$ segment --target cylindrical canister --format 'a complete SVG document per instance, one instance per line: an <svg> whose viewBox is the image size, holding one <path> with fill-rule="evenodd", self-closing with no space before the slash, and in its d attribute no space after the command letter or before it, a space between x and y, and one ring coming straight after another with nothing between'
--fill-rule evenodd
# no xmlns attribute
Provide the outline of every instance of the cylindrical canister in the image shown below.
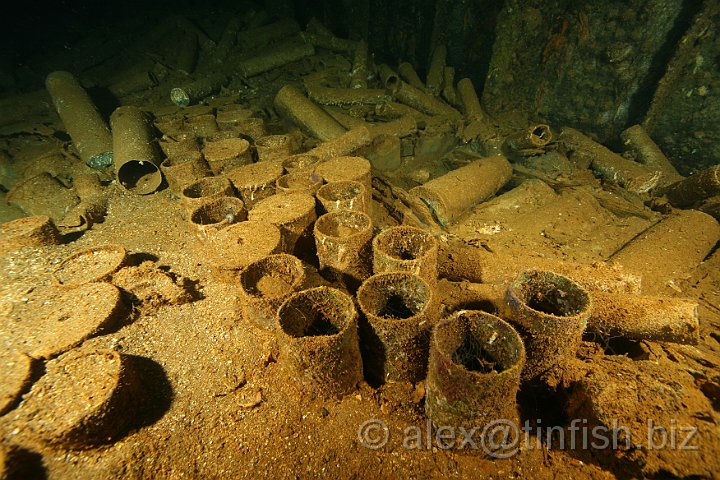
<svg viewBox="0 0 720 480"><path fill-rule="evenodd" d="M46 87L53 101L55 107L81 159L92 168L104 168L110 166L113 160L113 140L107 125L87 93L70 72L56 71L49 74L46 79Z"/></svg>
<svg viewBox="0 0 720 480"><path fill-rule="evenodd" d="M432 286L436 286L437 280L439 243L432 234L416 227L410 226L396 226L384 230L377 235L373 241L373 272L377 273L399 271L412 273L420 276Z"/></svg>
<svg viewBox="0 0 720 480"><path fill-rule="evenodd" d="M218 73L197 80L182 86L176 87L171 89L170 96L172 102L179 106L185 107L195 103L207 96L217 92L227 81L227 76L222 73Z"/></svg>
<svg viewBox="0 0 720 480"><path fill-rule="evenodd" d="M203 150L203 154L213 174L218 175L238 167L252 163L252 156L249 142L241 138L228 138L226 139L206 142Z"/></svg>
<svg viewBox="0 0 720 480"><path fill-rule="evenodd" d="M147 116L142 110L133 106L121 106L116 109L111 116L115 168L118 182L129 191L141 195L153 193L158 189L162 181L162 175L159 168L160 156L152 135L151 125Z"/></svg>
<svg viewBox="0 0 720 480"><path fill-rule="evenodd" d="M364 200L366 207L370 211L372 199L372 180L371 165L369 161L363 157L351 156L342 156L333 158L323 163L316 167L316 172L328 183L349 180L357 181L363 184L365 188L365 198Z"/></svg>
<svg viewBox="0 0 720 480"><path fill-rule="evenodd" d="M276 190L276 181L283 173L283 167L272 162L258 162L230 170L226 175L236 189L243 200L248 210L253 209L255 204L275 194Z"/></svg>
<svg viewBox="0 0 720 480"><path fill-rule="evenodd" d="M419 276L404 272L392 272L373 275L363 282L357 293L357 301L365 320L361 325L362 348L366 374L370 382L379 383L390 381L407 381L415 383L424 379L426 375L429 347L430 331L436 321L438 303L434 289Z"/></svg>
<svg viewBox="0 0 720 480"><path fill-rule="evenodd" d="M292 151L292 138L288 135L266 135L255 140L255 147L258 157L258 161L266 161L286 157L290 155Z"/></svg>
<svg viewBox="0 0 720 480"><path fill-rule="evenodd" d="M410 193L419 198L430 207L437 220L442 226L451 222L472 206L487 199L493 195L510 180L513 170L511 164L503 157L488 157L471 163L410 190Z"/></svg>
<svg viewBox="0 0 720 480"><path fill-rule="evenodd" d="M190 215L190 222L192 227L197 231L199 238L205 240L231 224L243 221L247 218L247 213L241 200L235 197L219 197L208 199L200 203Z"/></svg>
<svg viewBox="0 0 720 480"><path fill-rule="evenodd" d="M269 255L280 253L281 249L281 237L280 230L276 226L264 221L243 221L229 226L218 232L210 238L210 242L202 245L202 254L207 256L207 261L210 265L215 278L224 283L235 284L239 283L239 275L244 267Z"/></svg>
<svg viewBox="0 0 720 480"><path fill-rule="evenodd" d="M487 425L500 419L517 424L519 419L516 398L525 357L523 341L513 327L498 317L482 311L462 310L443 320L433 329L430 347L428 374L425 387L426 393L425 409L428 416L437 427L471 427L482 431Z"/></svg>
<svg viewBox="0 0 720 480"><path fill-rule="evenodd" d="M368 213L368 207L365 203L366 198L365 185L360 182L352 180L346 180L327 183L318 189L316 196L326 213L342 210L348 210Z"/></svg>
<svg viewBox="0 0 720 480"><path fill-rule="evenodd" d="M309 135L324 141L330 140L339 136L345 133L345 129L335 120L328 114L304 95L295 87L290 85L286 85L278 91L274 101L275 107L281 115L288 117L291 120Z"/></svg>
<svg viewBox="0 0 720 480"><path fill-rule="evenodd" d="M321 186L323 181L321 177L316 173L312 171L301 171L283 175L276 180L276 188L279 193L303 192L314 195Z"/></svg>
<svg viewBox="0 0 720 480"><path fill-rule="evenodd" d="M373 227L371 218L366 213L343 210L323 215L316 221L314 228L315 245L322 273L345 284L351 291L355 290L360 284L364 280L372 274L371 262Z"/></svg>
<svg viewBox="0 0 720 480"><path fill-rule="evenodd" d="M4 223L0 225L0 254L13 249L17 249L28 246L36 247L48 245L56 245L61 243L61 238L60 234L52 220L47 216L31 216L21 218Z"/></svg>
<svg viewBox="0 0 720 480"><path fill-rule="evenodd" d="M244 268L239 274L238 283L241 293L241 300L244 318L262 329L271 331L275 330L278 307L294 293L300 290L305 279L305 272L301 260L291 255L281 253L271 255L253 262Z"/></svg>
<svg viewBox="0 0 720 480"><path fill-rule="evenodd" d="M190 150L183 153L179 153L171 157L166 158L161 164L161 169L170 189L176 193L180 193L184 187L212 174L210 169L199 151Z"/></svg>
<svg viewBox="0 0 720 480"><path fill-rule="evenodd" d="M522 374L523 380L537 380L544 374L563 366L575 357L592 310L591 298L585 289L571 279L549 271L530 270L522 273L509 287L506 294L506 302L509 309L507 313L523 338L526 346L527 358Z"/></svg>
<svg viewBox="0 0 720 480"><path fill-rule="evenodd" d="M235 195L235 191L230 181L225 177L206 177L186 185L182 188L181 197L187 211L192 211L202 203L211 198L226 197L230 197Z"/></svg>
<svg viewBox="0 0 720 480"><path fill-rule="evenodd" d="M250 212L249 216L250 220L263 220L278 226L281 230L283 241L283 251L292 253L299 238L307 234L311 226L316 219L315 200L310 194L299 192L273 195L257 203Z"/></svg>
<svg viewBox="0 0 720 480"><path fill-rule="evenodd" d="M277 317L280 352L280 361L285 367L293 384L298 386L302 393L326 398L340 396L352 391L363 378L363 369L359 346L357 326L357 314L351 297L337 289L323 286L301 291L290 297L279 309Z"/></svg>

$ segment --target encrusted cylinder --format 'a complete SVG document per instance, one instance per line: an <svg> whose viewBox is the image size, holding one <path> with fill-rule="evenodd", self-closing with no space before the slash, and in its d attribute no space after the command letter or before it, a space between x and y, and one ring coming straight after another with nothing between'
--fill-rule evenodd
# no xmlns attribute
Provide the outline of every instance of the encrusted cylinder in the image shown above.
<svg viewBox="0 0 720 480"><path fill-rule="evenodd" d="M676 182L667 187L663 193L665 194L672 205L678 208L686 208L694 205L705 199L715 196L720 195L720 164L700 171L682 180Z"/></svg>
<svg viewBox="0 0 720 480"><path fill-rule="evenodd" d="M322 184L322 177L311 171L301 171L283 175L276 180L276 190L280 193L303 192L314 196Z"/></svg>
<svg viewBox="0 0 720 480"><path fill-rule="evenodd" d="M7 251L29 246L33 247L37 247L49 245L56 245L61 243L61 237L59 232L53 221L47 216L42 215L21 218L4 223L0 225L0 254L7 252Z"/></svg>
<svg viewBox="0 0 720 480"><path fill-rule="evenodd" d="M161 160L155 144L149 120L146 114L138 108L133 106L121 106L116 109L110 117L113 135L114 159L117 178L119 183L128 190L134 193L142 195L153 193L158 189L162 181L162 176L159 166Z"/></svg>
<svg viewBox="0 0 720 480"><path fill-rule="evenodd" d="M190 215L190 222L201 239L205 240L211 237L224 228L234 223L244 221L247 217L247 213L241 200L235 197L219 197L208 199L200 203Z"/></svg>
<svg viewBox="0 0 720 480"><path fill-rule="evenodd" d="M185 206L186 210L192 211L202 203L210 199L221 197L229 197L234 196L235 191L230 181L225 177L205 177L188 184L183 187L181 193L181 197Z"/></svg>
<svg viewBox="0 0 720 480"><path fill-rule="evenodd" d="M366 126L360 126L352 129L331 140L326 141L308 152L308 154L316 156L321 160L325 160L337 157L349 155L359 149L370 144L373 138L373 135Z"/></svg>
<svg viewBox="0 0 720 480"><path fill-rule="evenodd" d="M323 286L301 291L290 297L279 309L277 316L280 353L280 361L285 367L293 384L298 386L302 394L326 398L342 396L354 390L363 377L362 361L359 348L357 325L357 314L351 297L337 289Z"/></svg>
<svg viewBox="0 0 720 480"><path fill-rule="evenodd" d="M345 133L345 129L327 113L306 97L295 86L287 85L280 89L275 97L274 102L275 107L280 114L287 117L302 129L306 134L324 141L330 140L339 136Z"/></svg>
<svg viewBox="0 0 720 480"><path fill-rule="evenodd" d="M185 85L172 88L170 92L170 99L174 104L182 107L186 107L197 102L202 99L214 93L218 92L227 81L227 76L222 73L212 74Z"/></svg>
<svg viewBox="0 0 720 480"><path fill-rule="evenodd" d="M310 194L298 192L274 195L255 204L249 215L250 220L264 220L279 227L282 235L284 252L293 252L296 244L301 237L307 235L311 226L316 219L315 200Z"/></svg>
<svg viewBox="0 0 720 480"><path fill-rule="evenodd" d="M170 189L176 193L180 193L184 187L206 177L211 175L210 168L200 152L191 150L186 152L177 154L167 158L161 163L160 167Z"/></svg>
<svg viewBox="0 0 720 480"><path fill-rule="evenodd" d="M283 160L282 165L287 173L293 173L303 171L314 171L314 169L320 160L319 156L305 153L301 153L290 156Z"/></svg>
<svg viewBox="0 0 720 480"><path fill-rule="evenodd" d="M228 139L206 142L203 151L203 155L213 174L218 175L229 171L235 168L252 163L252 156L249 142L241 138L226 138Z"/></svg>
<svg viewBox="0 0 720 480"><path fill-rule="evenodd" d="M699 341L698 302L692 299L661 296L645 296L616 292L592 292L594 308L586 330L608 338L619 336L637 341L646 340L696 345Z"/></svg>
<svg viewBox="0 0 720 480"><path fill-rule="evenodd" d="M302 59L315 54L314 46L299 39L286 42L283 44L274 46L253 57L242 60L238 62L237 67L238 71L245 77L251 77Z"/></svg>
<svg viewBox="0 0 720 480"><path fill-rule="evenodd" d="M305 272L302 262L297 258L291 255L279 253L271 255L255 261L246 266L239 274L238 283L241 293L241 301L245 318L255 325L265 330L273 331L276 326L276 318L279 307L293 294L301 289L305 278Z"/></svg>
<svg viewBox="0 0 720 480"><path fill-rule="evenodd" d="M339 156L325 162L316 167L316 171L327 183L350 180L362 183L365 188L365 196L364 201L369 212L372 202L372 180L371 165L369 161L363 157L351 156Z"/></svg>
<svg viewBox="0 0 720 480"><path fill-rule="evenodd" d="M505 157L488 157L473 162L410 190L410 193L419 198L429 206L440 225L445 225L451 222L474 205L487 199L493 195L509 181L512 175L513 169Z"/></svg>
<svg viewBox="0 0 720 480"><path fill-rule="evenodd" d="M416 87L404 82L400 82L399 86L394 94L398 101L414 108L424 113L431 115L439 115L446 116L451 119L457 119L461 117L461 113L441 100L431 95Z"/></svg>
<svg viewBox="0 0 720 480"><path fill-rule="evenodd" d="M408 226L397 226L383 230L373 239L373 273L378 273L398 271L413 273L421 277L434 287L437 283L437 268L439 243L433 235L416 227Z"/></svg>
<svg viewBox="0 0 720 480"><path fill-rule="evenodd" d="M360 284L364 280L372 274L372 267L371 263L373 228L372 219L366 214L361 212L345 211L338 211L323 215L315 222L314 229L315 244L321 272L329 278L338 280L347 286L349 290L354 291Z"/></svg>
<svg viewBox="0 0 720 480"><path fill-rule="evenodd" d="M63 124L82 160L89 166L93 168L104 168L110 166L113 161L113 141L110 130L87 93L73 75L64 71L56 71L49 74L46 79L45 84Z"/></svg>
<svg viewBox="0 0 720 480"><path fill-rule="evenodd" d="M498 317L482 311L462 310L441 321L433 330L430 348L428 373L425 387L426 391L425 412L437 427L460 427L477 428L480 432L487 425L500 419L518 424L519 417L516 399L525 358L525 351L522 339L513 327Z"/></svg>
<svg viewBox="0 0 720 480"><path fill-rule="evenodd" d="M276 135L268 135L255 139L255 147L258 157L258 161L269 161L289 156L293 151L292 139L289 135L283 134Z"/></svg>
<svg viewBox="0 0 720 480"><path fill-rule="evenodd" d="M391 272L373 275L363 282L357 293L357 301L365 320L361 325L362 348L366 374L370 382L379 383L390 381L406 381L415 383L425 379L427 369L430 333L431 329L436 322L437 308L436 294L431 286L420 277L406 272Z"/></svg>
<svg viewBox="0 0 720 480"><path fill-rule="evenodd" d="M436 96L439 95L443 84L444 76L444 71L447 54L447 48L443 45L437 45L433 51L427 73L426 82L426 86L430 93Z"/></svg>
<svg viewBox="0 0 720 480"><path fill-rule="evenodd" d="M318 189L316 196L324 209L328 213L338 211L347 210L368 213L369 209L365 202L366 198L366 192L365 185L360 182L352 180L346 180L327 183Z"/></svg>
<svg viewBox="0 0 720 480"><path fill-rule="evenodd" d="M527 353L527 358L522 374L523 380L538 380L545 374L558 369L562 370L566 363L575 357L592 310L592 304L590 296L585 289L571 279L549 271L530 270L522 273L509 287L506 294L506 301L512 323L523 337Z"/></svg>
<svg viewBox="0 0 720 480"><path fill-rule="evenodd" d="M275 194L276 190L276 181L283 173L283 167L272 162L259 162L233 169L227 173L227 176L237 190L249 211L253 208L255 204Z"/></svg>

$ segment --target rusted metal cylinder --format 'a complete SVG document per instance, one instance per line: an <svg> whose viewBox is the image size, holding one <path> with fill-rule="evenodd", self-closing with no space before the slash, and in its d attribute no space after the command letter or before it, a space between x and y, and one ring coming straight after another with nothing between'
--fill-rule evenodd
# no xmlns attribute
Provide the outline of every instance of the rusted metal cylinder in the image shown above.
<svg viewBox="0 0 720 480"><path fill-rule="evenodd" d="M662 193L665 194L672 205L678 208L686 208L694 205L708 198L715 196L720 195L720 164L700 171L682 180L676 182L666 187Z"/></svg>
<svg viewBox="0 0 720 480"><path fill-rule="evenodd" d="M437 115L446 116L451 119L457 119L461 118L461 113L449 105L418 88L404 82L401 82L394 94L398 101L414 108L424 113L431 115Z"/></svg>
<svg viewBox="0 0 720 480"><path fill-rule="evenodd" d="M186 209L190 212L209 199L221 197L230 197L235 195L235 191L229 179L225 177L216 177L208 176L183 186L181 193L181 197Z"/></svg>
<svg viewBox="0 0 720 480"><path fill-rule="evenodd" d="M293 173L305 171L313 171L320 161L320 157L307 153L303 153L292 155L283 160L282 165L284 169L287 173Z"/></svg>
<svg viewBox="0 0 720 480"><path fill-rule="evenodd" d="M241 200L235 197L219 197L206 200L199 204L190 214L190 224L196 230L198 237L202 240L206 240L211 237L224 228L234 223L244 221L247 217L247 212Z"/></svg>
<svg viewBox="0 0 720 480"><path fill-rule="evenodd" d="M299 192L274 195L255 204L249 215L250 220L262 220L278 226L282 234L284 252L292 252L300 237L311 236L311 227L317 217L315 209L315 200L310 194Z"/></svg>
<svg viewBox="0 0 720 480"><path fill-rule="evenodd" d="M53 221L47 216L32 216L21 218L4 223L0 225L0 254L4 253L8 251L28 246L37 247L49 245L56 245L61 243L61 236Z"/></svg>
<svg viewBox="0 0 720 480"><path fill-rule="evenodd" d="M363 157L345 156L332 158L316 167L315 171L319 175L328 183L340 181L351 180L361 182L365 188L365 204L370 210L372 199L372 182L371 165L369 161Z"/></svg>
<svg viewBox="0 0 720 480"><path fill-rule="evenodd" d="M628 271L638 274L642 277L642 289L644 293L655 294L677 289L676 283L689 276L711 251L720 239L720 224L711 216L695 210L678 210L638 235L610 257L610 261L620 264Z"/></svg>
<svg viewBox="0 0 720 480"><path fill-rule="evenodd" d="M378 74L381 82L385 89L391 92L395 92L399 87L401 81L396 72L386 64L380 64L378 67Z"/></svg>
<svg viewBox="0 0 720 480"><path fill-rule="evenodd" d="M274 102L275 107L281 115L288 117L291 120L310 136L326 141L333 139L342 135L346 131L343 127L322 109L306 97L296 87L287 85L280 89L275 97Z"/></svg>
<svg viewBox="0 0 720 480"><path fill-rule="evenodd" d="M228 139L206 142L203 151L203 155L213 174L217 175L228 172L235 168L250 164L252 163L252 155L249 142L241 138L228 138Z"/></svg>
<svg viewBox="0 0 720 480"><path fill-rule="evenodd" d="M641 125L633 125L621 133L620 136L625 146L636 155L636 161L654 169L661 171L663 175L660 185L667 185L682 180L683 178Z"/></svg>
<svg viewBox="0 0 720 480"><path fill-rule="evenodd" d="M249 211L259 202L275 194L276 192L276 181L283 173L283 167L272 162L259 162L236 168L228 172L226 176L238 192Z"/></svg>
<svg viewBox="0 0 720 480"><path fill-rule="evenodd" d="M511 164L503 157L489 157L478 160L410 190L411 194L419 198L430 207L438 222L442 225L446 225L457 218L474 205L487 199L493 195L510 180L513 170Z"/></svg>
<svg viewBox="0 0 720 480"><path fill-rule="evenodd" d="M262 258L246 266L239 274L238 283L241 293L241 301L243 309L243 316L253 324L265 330L272 331L276 328L276 318L279 307L293 294L301 289L305 278L305 272L302 262L297 258L291 255L280 253Z"/></svg>
<svg viewBox="0 0 720 480"><path fill-rule="evenodd" d="M443 79L442 96L448 103L454 107L459 108L461 107L461 103L456 89L454 80L455 76L455 71L454 67L446 66L443 72Z"/></svg>
<svg viewBox="0 0 720 480"><path fill-rule="evenodd" d="M203 178L211 175L210 168L199 151L188 151L166 158L161 164L161 170L167 182L170 189L176 193L180 193L184 187L197 181Z"/></svg>
<svg viewBox="0 0 720 480"><path fill-rule="evenodd" d="M505 141L505 145L511 150L515 152L529 149L533 150L542 148L549 144L553 139L553 133L549 126L545 124L535 124L513 135L508 136Z"/></svg>
<svg viewBox="0 0 720 480"><path fill-rule="evenodd" d="M354 291L360 284L364 280L372 274L371 256L372 252L373 222L366 213L349 211L337 211L320 216L314 226L314 234L317 256L319 261L321 273L325 276L343 283L350 291Z"/></svg>
<svg viewBox="0 0 720 480"><path fill-rule="evenodd" d="M308 154L316 156L322 161L337 157L350 155L361 148L368 145L372 142L373 135L366 126L361 126L352 129L331 140L327 141L307 152Z"/></svg>
<svg viewBox="0 0 720 480"><path fill-rule="evenodd" d="M236 285L239 281L240 272L248 265L272 254L281 253L281 234L277 227L269 223L261 221L252 221L248 220L230 225L211 237L209 242L202 245L203 255L207 255L207 262L210 266L214 277L221 282Z"/></svg>
<svg viewBox="0 0 720 480"><path fill-rule="evenodd" d="M312 45L299 38L294 41L288 41L281 45L274 46L256 56L239 61L237 65L238 71L245 77L251 77L302 59L315 54L315 49Z"/></svg>
<svg viewBox="0 0 720 480"><path fill-rule="evenodd" d="M321 177L312 171L300 171L292 173L286 174L278 178L276 182L276 189L279 193L302 192L312 195L315 195L318 190L322 185L323 181Z"/></svg>
<svg viewBox="0 0 720 480"><path fill-rule="evenodd" d="M592 311L592 302L590 296L585 289L571 279L549 271L530 271L523 272L509 287L506 294L507 314L524 339L527 355L526 361L522 374L523 380L538 380L545 374L558 369L562 370L565 364L575 357Z"/></svg>
<svg viewBox="0 0 720 480"><path fill-rule="evenodd" d="M351 88L332 88L310 83L307 87L309 98L322 105L344 106L361 105L374 105L389 101L393 98L385 92L387 91L383 89Z"/></svg>
<svg viewBox="0 0 720 480"><path fill-rule="evenodd" d="M350 180L327 183L318 189L316 196L319 201L327 213L343 210L357 211L365 213L368 213L368 207L365 203L366 196L364 183Z"/></svg>
<svg viewBox="0 0 720 480"><path fill-rule="evenodd" d="M482 311L462 310L441 321L433 330L431 339L426 390L425 410L428 416L437 427L471 427L482 431L485 426L500 419L517 424L519 419L516 397L525 360L525 351L522 339L513 327L498 317Z"/></svg>
<svg viewBox="0 0 720 480"><path fill-rule="evenodd" d="M367 88L369 58L368 43L362 40L357 43L353 57L353 61L350 73L350 80L349 84L350 88L355 89Z"/></svg>
<svg viewBox="0 0 720 480"><path fill-rule="evenodd" d="M428 68L426 80L426 87L430 93L436 96L440 94L442 88L444 77L444 71L447 54L447 48L443 45L439 45L434 48L430 61L430 64Z"/></svg>
<svg viewBox="0 0 720 480"><path fill-rule="evenodd" d="M698 302L692 299L658 296L645 296L624 293L592 292L592 297L594 306L587 330L607 338L618 336L634 340L651 340L696 345L699 341Z"/></svg>
<svg viewBox="0 0 720 480"><path fill-rule="evenodd" d="M270 44L294 35L300 32L300 27L295 19L285 18L266 25L241 31L237 36L237 42L239 47L246 52L263 47Z"/></svg>
<svg viewBox="0 0 720 480"><path fill-rule="evenodd" d="M54 71L47 76L45 83L54 105L80 157L88 166L98 169L110 166L113 161L113 141L110 130L87 93L71 73L63 71Z"/></svg>
<svg viewBox="0 0 720 480"><path fill-rule="evenodd" d="M430 285L434 287L437 283L437 267L439 245L437 239L429 233L416 227L408 226L397 226L383 230L373 239L373 272L377 274L385 272L395 272L399 271L415 274L421 277Z"/></svg>
<svg viewBox="0 0 720 480"><path fill-rule="evenodd" d="M293 141L290 135L282 134L275 135L266 135L256 139L255 142L255 148L258 157L258 161L267 161L276 160L290 156L293 150Z"/></svg>
<svg viewBox="0 0 720 480"><path fill-rule="evenodd" d="M342 396L354 390L363 377L362 359L360 353L357 326L357 314L351 297L337 289L329 287L316 287L296 293L280 306L277 316L280 356L279 361L287 371L289 380L298 387L302 394L327 398Z"/></svg>
<svg viewBox="0 0 720 480"><path fill-rule="evenodd" d="M420 277L406 272L390 272L373 275L363 282L357 293L357 301L365 320L361 325L361 344L368 380L374 383L383 383L389 381L406 381L417 383L426 377L429 346L430 332L437 319L437 300L433 287Z"/></svg>
<svg viewBox="0 0 720 480"><path fill-rule="evenodd" d="M158 189L162 181L162 175L159 168L160 156L153 137L150 123L146 114L138 108L133 106L123 106L117 108L110 117L113 135L114 159L117 178L119 183L128 190L134 193L142 195L153 193Z"/></svg>
<svg viewBox="0 0 720 480"><path fill-rule="evenodd" d="M203 98L219 91L223 85L227 82L227 76L221 73L217 73L197 80L188 84L172 88L170 92L170 98L173 103L179 106L184 107L194 104Z"/></svg>
<svg viewBox="0 0 720 480"><path fill-rule="evenodd" d="M423 90L425 89L425 85L420 78L417 73L414 67L409 62L403 62L399 64L397 69L398 73L403 80L414 87Z"/></svg>

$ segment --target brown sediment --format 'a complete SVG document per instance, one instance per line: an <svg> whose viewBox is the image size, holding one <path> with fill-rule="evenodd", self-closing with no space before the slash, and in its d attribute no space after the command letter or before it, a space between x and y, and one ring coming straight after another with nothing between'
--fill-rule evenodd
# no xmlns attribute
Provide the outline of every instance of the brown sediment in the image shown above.
<svg viewBox="0 0 720 480"><path fill-rule="evenodd" d="M279 253L266 256L249 264L239 272L237 284L240 290L242 308L244 317L255 325L265 330L274 331L276 327L276 318L279 307L293 294L301 289L305 279L305 272L301 260L291 255Z"/></svg>
<svg viewBox="0 0 720 480"><path fill-rule="evenodd" d="M648 340L696 345L699 341L698 303L692 299L657 296L642 296L631 294L595 292L591 294L593 301L593 311L588 321L587 331L607 338L620 336L632 340Z"/></svg>
<svg viewBox="0 0 720 480"><path fill-rule="evenodd" d="M301 236L305 235L317 217L315 210L315 199L307 193L288 193L274 195L257 203L249 213L249 219L266 221L279 227L283 238L283 252L293 252L296 243Z"/></svg>
<svg viewBox="0 0 720 480"><path fill-rule="evenodd" d="M318 189L316 196L319 201L327 213L345 210L368 213L368 207L365 203L366 196L364 183L352 180L329 182Z"/></svg>
<svg viewBox="0 0 720 480"><path fill-rule="evenodd" d="M251 77L302 59L315 54L315 50L312 44L307 43L298 37L296 40L272 47L253 57L239 61L237 65L238 71L245 77Z"/></svg>
<svg viewBox="0 0 720 480"><path fill-rule="evenodd" d="M411 194L419 198L429 206L440 224L445 225L452 222L474 205L487 199L493 195L510 180L512 173L512 165L503 157L488 157L473 162L410 190Z"/></svg>
<svg viewBox="0 0 720 480"><path fill-rule="evenodd" d="M215 278L224 283L237 284L240 271L248 265L267 256L281 252L281 234L279 228L265 221L249 220L230 225L211 237L208 243L203 244L202 248L207 257Z"/></svg>
<svg viewBox="0 0 720 480"><path fill-rule="evenodd" d="M407 272L420 276L430 285L434 287L437 283L438 240L431 234L418 228L409 226L397 226L383 230L373 239L373 272L377 274L385 272Z"/></svg>
<svg viewBox="0 0 720 480"><path fill-rule="evenodd" d="M21 395L27 388L31 384L33 364L33 359L26 354L16 349L7 349L3 346L0 357L0 376L3 380L0 383L0 416L11 410L14 404L19 400ZM0 466L0 479L2 474L2 466Z"/></svg>
<svg viewBox="0 0 720 480"><path fill-rule="evenodd" d="M73 350L46 365L46 373L33 387L25 397L17 412L17 417L24 420L33 436L43 442L68 448L83 449L103 444L119 436L132 418L138 403L139 385L137 375L128 356L112 350L87 350Z"/></svg>
<svg viewBox="0 0 720 480"><path fill-rule="evenodd" d="M373 275L363 282L357 293L357 301L365 320L361 325L361 346L366 375L371 382L382 383L389 381L407 381L415 383L424 379L427 372L430 332L437 321L438 306L435 290L423 278L408 272L387 272Z"/></svg>
<svg viewBox="0 0 720 480"><path fill-rule="evenodd" d="M619 263L628 271L638 274L642 277L642 289L644 293L660 293L670 286L674 291L678 288L676 284L700 264L720 239L720 226L714 218L704 213L694 210L681 210L675 212L637 236L610 257L610 261Z"/></svg>
<svg viewBox="0 0 720 480"><path fill-rule="evenodd" d="M234 223L244 221L247 217L247 211L244 206L243 201L235 197L220 196L203 200L199 204L190 214L189 222L191 226L196 232L199 238L206 240L216 234L224 228Z"/></svg>
<svg viewBox="0 0 720 480"><path fill-rule="evenodd" d="M329 287L318 287L295 293L280 308L277 315L280 356L279 361L286 369L288 381L297 387L303 395L315 396L323 398L339 397L352 391L362 379L363 366L359 348L357 328L357 314L351 297L337 289Z"/></svg>
<svg viewBox="0 0 720 480"><path fill-rule="evenodd" d="M330 278L338 281L352 291L358 287L360 283L372 274L372 265L371 261L372 249L373 225L372 220L366 213L346 210L340 210L320 216L315 223L314 228L315 245L321 273Z"/></svg>
<svg viewBox="0 0 720 480"><path fill-rule="evenodd" d="M21 218L0 224L0 253L5 253L9 251L25 247L38 247L48 245L56 245L61 243L62 238L57 228L51 218L45 215L38 215Z"/></svg>
<svg viewBox="0 0 720 480"><path fill-rule="evenodd" d="M288 117L291 120L309 135L324 141L330 140L340 136L345 133L345 129L329 115L305 96L296 88L290 85L287 85L278 91L275 97L274 102L275 107L281 115Z"/></svg>
<svg viewBox="0 0 720 480"><path fill-rule="evenodd" d="M324 162L319 165L315 168L316 173L322 177L327 183L340 181L351 180L361 182L365 188L365 204L368 209L371 209L372 193L372 178L371 165L369 161L363 157L347 156L338 156Z"/></svg>
<svg viewBox="0 0 720 480"><path fill-rule="evenodd" d="M260 201L274 195L276 191L276 181L283 173L283 167L272 162L260 162L239 167L227 172L226 176L238 192L246 206L249 211Z"/></svg>
<svg viewBox="0 0 720 480"><path fill-rule="evenodd" d="M8 192L7 199L8 203L18 208L28 215L48 215L54 222L59 223L64 217L68 209L78 204L80 199L71 189L66 188L54 177L47 173L43 173L18 183Z"/></svg>
<svg viewBox="0 0 720 480"><path fill-rule="evenodd" d="M66 258L53 272L53 281L59 286L67 288L73 288L88 283L110 280L113 274L123 266L127 257L127 250L120 244L105 244L89 248L75 253Z"/></svg>
<svg viewBox="0 0 720 480"><path fill-rule="evenodd" d="M522 374L523 381L537 380L544 374L563 367L575 357L592 310L592 299L585 289L571 279L549 271L530 270L523 273L511 284L507 291L506 298L509 318L522 336L526 347L527 357Z"/></svg>
<svg viewBox="0 0 720 480"><path fill-rule="evenodd" d="M134 193L142 195L153 193L159 188L162 181L162 176L159 167L161 161L152 133L148 115L138 108L133 106L124 106L116 108L110 118L113 136L113 152L116 175L119 183L128 190Z"/></svg>
<svg viewBox="0 0 720 480"><path fill-rule="evenodd" d="M233 169L252 163L252 155L249 142L241 138L228 138L228 139L206 142L202 152L205 159L213 174L217 175L231 171Z"/></svg>
<svg viewBox="0 0 720 480"><path fill-rule="evenodd" d="M178 153L165 159L160 166L161 170L170 189L174 192L180 194L184 187L193 183L212 174L210 168L200 152L196 150L189 150L189 151Z"/></svg>
<svg viewBox="0 0 720 480"><path fill-rule="evenodd" d="M75 78L69 72L57 71L49 74L46 79L45 84L55 107L82 160L93 168L102 168L111 165L113 158L113 140L107 125L87 93Z"/></svg>
<svg viewBox="0 0 720 480"><path fill-rule="evenodd" d="M524 365L525 353L523 341L513 327L498 317L482 311L462 310L443 320L433 329L430 347L429 364L426 386L425 412L437 427L469 427L483 430L485 426L500 419L517 424L519 419L518 408L515 399L519 389L521 373Z"/></svg>

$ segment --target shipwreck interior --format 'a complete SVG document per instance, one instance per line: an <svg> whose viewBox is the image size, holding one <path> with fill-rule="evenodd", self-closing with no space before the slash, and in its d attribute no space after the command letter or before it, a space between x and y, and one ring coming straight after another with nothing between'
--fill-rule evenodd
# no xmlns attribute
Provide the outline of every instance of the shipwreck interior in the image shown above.
<svg viewBox="0 0 720 480"><path fill-rule="evenodd" d="M720 478L720 3L709 0L518 1L509 0L133 2L49 2L24 6L0 34L0 479L229 478Z"/></svg>

